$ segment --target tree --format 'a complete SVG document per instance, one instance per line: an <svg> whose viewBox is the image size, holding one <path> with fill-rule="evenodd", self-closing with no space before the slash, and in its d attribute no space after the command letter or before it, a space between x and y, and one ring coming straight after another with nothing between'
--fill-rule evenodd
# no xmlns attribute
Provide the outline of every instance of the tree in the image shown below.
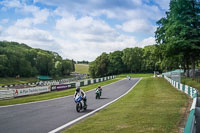
<svg viewBox="0 0 200 133"><path fill-rule="evenodd" d="M108 54L104 53L103 52L100 56L95 59L96 60L90 63L89 71L91 76L94 77L100 77L108 75L108 69L109 63L110 63L108 58Z"/></svg>
<svg viewBox="0 0 200 133"><path fill-rule="evenodd" d="M141 48L136 47L134 48L128 48L123 50L123 54L122 58L123 62L126 66L127 67L127 71L132 72L130 73L134 72L137 73L142 71L143 55L143 49Z"/></svg>
<svg viewBox="0 0 200 133"><path fill-rule="evenodd" d="M179 58L180 60L185 62L190 59L191 61L192 68L193 72L193 76L194 78L195 63L198 59L200 55L200 13L200 5L198 1L193 0L187 1L189 0L171 0L170 3L170 8L169 12L166 13L166 18L162 18L156 23L160 26L157 29L155 37L156 37L157 43L162 45L166 45L166 56L169 57L171 56ZM184 63L184 67L185 65L187 63Z"/></svg>
<svg viewBox="0 0 200 133"><path fill-rule="evenodd" d="M5 76L7 76L7 71L8 71L7 67L8 59L6 55L0 55L0 77Z"/></svg>
<svg viewBox="0 0 200 133"><path fill-rule="evenodd" d="M123 52L121 51L116 51L114 52L109 54L108 57L109 61L108 70L108 74L113 74L111 75L115 74L118 74L123 72L124 70L124 65L122 60Z"/></svg>
<svg viewBox="0 0 200 133"><path fill-rule="evenodd" d="M19 75L23 77L27 77L39 75L47 75L52 76L59 75L68 74L72 71L73 71L74 66L71 65L74 64L74 61L68 60L69 59L63 60L62 58L58 53L39 49L35 49L30 47L25 44L20 44L16 42L14 42L0 41L0 77L11 76L9 77L14 77L17 75ZM56 70L56 63L60 61L60 70Z"/></svg>

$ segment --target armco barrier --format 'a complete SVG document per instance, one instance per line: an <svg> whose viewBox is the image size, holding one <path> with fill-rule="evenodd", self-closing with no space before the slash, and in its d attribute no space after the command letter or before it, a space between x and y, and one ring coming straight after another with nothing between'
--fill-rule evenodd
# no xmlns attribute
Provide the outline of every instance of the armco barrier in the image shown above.
<svg viewBox="0 0 200 133"><path fill-rule="evenodd" d="M195 116L195 112L197 101L198 92L197 89L194 88L187 85L182 84L171 79L164 75L161 77L163 77L174 86L174 87L190 96L193 100L193 101L190 111L186 124L184 129L184 133L196 133L198 129L198 131L200 131L196 126L198 122L199 125L200 123L199 123L200 121L200 120L197 120Z"/></svg>

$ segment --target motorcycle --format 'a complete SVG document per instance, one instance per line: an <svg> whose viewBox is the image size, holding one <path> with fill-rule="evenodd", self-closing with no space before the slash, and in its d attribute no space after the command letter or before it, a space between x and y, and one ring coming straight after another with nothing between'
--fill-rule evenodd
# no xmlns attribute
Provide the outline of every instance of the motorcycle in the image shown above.
<svg viewBox="0 0 200 133"><path fill-rule="evenodd" d="M78 95L77 95L75 99L76 105L76 111L79 112L82 110L86 110L87 109L87 105L84 105L84 102L82 96Z"/></svg>
<svg viewBox="0 0 200 133"><path fill-rule="evenodd" d="M96 91L96 99L100 99L101 93L101 92L98 88Z"/></svg>

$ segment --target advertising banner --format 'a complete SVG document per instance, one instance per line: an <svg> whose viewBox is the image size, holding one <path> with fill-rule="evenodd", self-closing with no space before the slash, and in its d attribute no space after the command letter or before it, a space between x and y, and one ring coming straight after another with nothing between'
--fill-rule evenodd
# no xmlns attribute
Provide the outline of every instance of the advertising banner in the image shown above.
<svg viewBox="0 0 200 133"><path fill-rule="evenodd" d="M57 90L63 90L68 89L72 87L71 84L59 84L61 85L56 85L55 88Z"/></svg>
<svg viewBox="0 0 200 133"><path fill-rule="evenodd" d="M22 96L36 94L38 93L49 92L50 90L48 86L44 86L42 87L35 87L31 88L17 89L13 89L14 93L14 97Z"/></svg>
<svg viewBox="0 0 200 133"><path fill-rule="evenodd" d="M12 90L0 90L0 99L2 99L13 98L14 97L13 93L14 94Z"/></svg>

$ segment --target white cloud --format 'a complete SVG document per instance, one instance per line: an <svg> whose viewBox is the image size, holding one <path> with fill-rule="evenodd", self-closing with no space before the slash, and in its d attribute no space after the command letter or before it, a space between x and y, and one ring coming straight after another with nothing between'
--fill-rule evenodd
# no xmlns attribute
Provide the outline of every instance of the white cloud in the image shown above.
<svg viewBox="0 0 200 133"><path fill-rule="evenodd" d="M4 30L0 30L1 36L0 35L0 40L15 41L20 43L24 43L27 44L32 47L37 48L41 48L47 50L55 51L57 52L61 49L59 44L57 43L56 42L54 37L47 31L42 30L40 29L28 27L24 27L16 25L13 25Z"/></svg>
<svg viewBox="0 0 200 133"><path fill-rule="evenodd" d="M36 4L37 2L41 2L50 5L57 5L60 9L65 10L68 12L72 14L83 14L91 16L97 16L106 15L106 17L111 18L119 19L122 20L139 19L144 18L154 20L158 20L163 14L156 5L149 5L144 2L141 0L125 0L116 2L115 0L108 0L110 1L105 0L101 0L97 1L98 0L74 1L75 0L64 1L50 0L52 1L46 0L35 0ZM157 3L162 3L160 2L157 0ZM166 0L162 0L164 1Z"/></svg>
<svg viewBox="0 0 200 133"><path fill-rule="evenodd" d="M157 1L157 5L150 5L142 3L143 0L128 0L120 1L120 4L113 0L107 1L103 0L101 1L97 0L79 1L70 0L66 1L48 0L34 0L34 5L27 5L26 2L13 0L12 2L6 0L0 3L4 5L6 9L13 8L16 14L21 16L16 19L14 24L7 27L0 27L0 34L1 32L0 40L16 41L21 43L25 43L31 46L57 52L63 57L66 58L78 60L87 60L92 61L103 52L110 52L123 49L129 47L142 47L156 43L153 37L144 38L140 43L136 38L128 33L128 35L124 33L124 32L149 33L152 35L155 29L154 22L161 18L163 14L160 10L161 5L162 7L166 3ZM43 8L37 7L37 2L43 2L43 4L53 5L57 9L49 9L44 6ZM48 21L50 17L52 28L46 29L49 26ZM115 25L106 20L116 21ZM119 29L123 30L123 33L117 31ZM102 17L106 17L108 19L102 19ZM43 28L43 23L46 28ZM3 19L0 23L4 21Z"/></svg>
<svg viewBox="0 0 200 133"><path fill-rule="evenodd" d="M58 32L60 36L57 40L61 45L63 52L62 52L64 56L69 58L73 58L77 60L81 60L86 59L91 61L93 60L99 55L103 52L109 52L117 50L121 50L127 47L133 47L137 45L137 43L136 39L132 36L124 35L119 33L114 29L110 27L107 23L101 20L96 20L91 17L86 17L78 18L78 19L74 17L64 18L57 20L56 26L57 32Z"/></svg>
<svg viewBox="0 0 200 133"><path fill-rule="evenodd" d="M25 40L34 40L48 42L53 40L53 37L47 32L39 29L31 28L26 28L14 26L10 26L6 31L5 33L10 36L14 36L13 37Z"/></svg>
<svg viewBox="0 0 200 133"><path fill-rule="evenodd" d="M2 19L0 22L1 24L5 24L8 23L9 19Z"/></svg>
<svg viewBox="0 0 200 133"><path fill-rule="evenodd" d="M170 0L154 0L162 9L167 10L169 9L169 6Z"/></svg>
<svg viewBox="0 0 200 133"><path fill-rule="evenodd" d="M151 45L156 44L155 39L154 37L150 37L146 38L139 43L139 47L144 47L148 45Z"/></svg>
<svg viewBox="0 0 200 133"><path fill-rule="evenodd" d="M77 19L74 17L70 17L68 18L63 18L59 20L57 20L56 27L56 28L60 33L63 37L68 37L79 40L83 40L88 41L97 40L100 38L104 38L103 40L107 39L103 37L107 36L112 35L114 30L115 29L113 29L103 21L99 20L95 20L91 17L84 17Z"/></svg>
<svg viewBox="0 0 200 133"><path fill-rule="evenodd" d="M147 21L149 20L141 19L133 19L135 20L128 21L121 25L122 26L118 25L117 24L117 28L119 28L126 32L132 32L147 33L151 33L155 30L154 29L153 25L149 22Z"/></svg>
<svg viewBox="0 0 200 133"><path fill-rule="evenodd" d="M12 8L17 7L21 7L20 1L16 0L4 0L0 2L0 4L4 5L5 8Z"/></svg>
<svg viewBox="0 0 200 133"><path fill-rule="evenodd" d="M132 0L133 3L137 5L141 5L142 4L142 0Z"/></svg>
<svg viewBox="0 0 200 133"><path fill-rule="evenodd" d="M35 6L31 6L33 5L29 6L25 5L23 6L19 9L17 10L20 12L25 14L30 13L31 13L33 17L29 17L21 19L18 19L15 24L15 25L23 27L31 27L31 26L44 23L46 20L47 22L47 20L50 15L50 14L49 10L45 9L41 9Z"/></svg>

